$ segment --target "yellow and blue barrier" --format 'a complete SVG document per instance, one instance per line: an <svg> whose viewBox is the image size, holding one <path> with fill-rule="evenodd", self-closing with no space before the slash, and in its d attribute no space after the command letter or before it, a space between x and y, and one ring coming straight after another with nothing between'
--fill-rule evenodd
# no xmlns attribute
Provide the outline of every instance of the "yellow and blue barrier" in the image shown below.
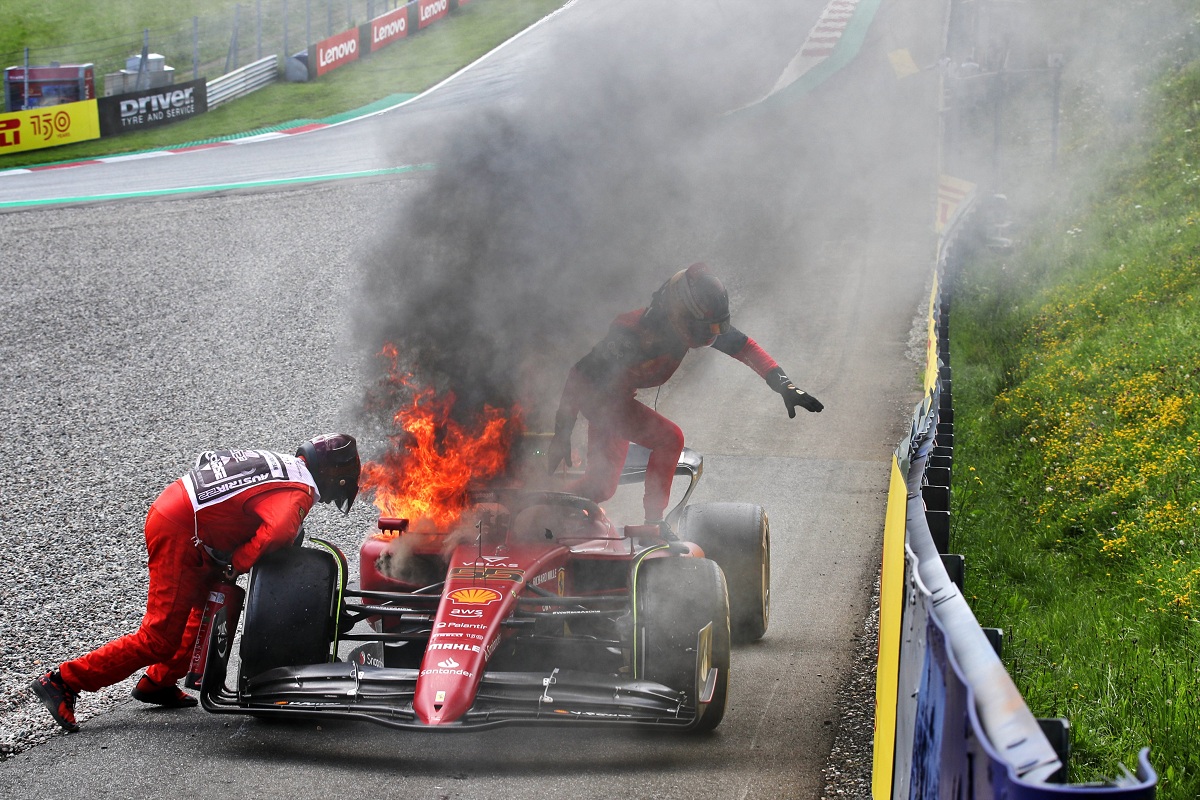
<svg viewBox="0 0 1200 800"><path fill-rule="evenodd" d="M948 303L941 286L960 239L974 231L973 192L968 191L944 220L929 307L925 396L914 412L909 434L895 451L884 535L872 798L950 798L969 800L1025 800L1069 796L1152 800L1158 782L1146 748L1140 754L1136 772L1101 786L1064 784L1068 749L1065 737L1054 746L1046 731L1066 733L1059 721L1036 719L1021 697L986 632L982 629L945 565L957 563L949 553L949 497L953 463L953 413L948 338Z"/></svg>

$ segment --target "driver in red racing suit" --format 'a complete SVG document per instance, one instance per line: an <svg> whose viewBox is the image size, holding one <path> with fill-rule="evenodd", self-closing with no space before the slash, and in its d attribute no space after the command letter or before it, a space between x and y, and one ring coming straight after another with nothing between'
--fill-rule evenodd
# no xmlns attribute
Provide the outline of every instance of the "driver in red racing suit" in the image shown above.
<svg viewBox="0 0 1200 800"><path fill-rule="evenodd" d="M145 525L149 572L147 607L139 629L61 665L33 682L32 691L43 701L58 724L68 731L78 730L73 709L80 691L96 691L126 678L141 667L149 666L131 693L139 701L167 707L194 707L198 702L176 684L186 673L209 587L222 573L228 578L249 571L261 555L292 544L300 538L302 522L315 502L331 502L347 514L357 493L360 464L355 438L345 434L328 434L305 441L294 456L260 450L223 450L201 453L193 469L167 487L150 507Z"/></svg>
<svg viewBox="0 0 1200 800"><path fill-rule="evenodd" d="M649 307L617 316L604 339L570 369L555 420L554 436L548 448L548 467L551 474L562 464L572 466L571 435L579 412L589 420L586 467L582 476L569 485L568 490L600 503L614 496L630 441L650 449L643 500L646 524L657 524L667 537L673 536L663 519L672 479L685 439L679 426L637 400L636 390L660 386L669 379L690 349L710 346L748 365L782 396L791 419L797 406L819 413L824 406L816 398L797 388L774 360L753 339L730 325L728 296L722 282L701 262L675 273L654 295Z"/></svg>

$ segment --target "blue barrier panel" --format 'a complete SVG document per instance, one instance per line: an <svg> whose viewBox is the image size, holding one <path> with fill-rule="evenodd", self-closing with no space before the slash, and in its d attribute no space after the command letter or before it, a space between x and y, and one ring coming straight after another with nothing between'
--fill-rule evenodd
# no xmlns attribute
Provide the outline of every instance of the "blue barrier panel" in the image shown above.
<svg viewBox="0 0 1200 800"><path fill-rule="evenodd" d="M939 796L942 774L943 750L946 740L944 736L947 701L944 663L945 659L944 637L936 625L931 625L927 632L927 644L923 660L916 712L911 762L910 797L933 798Z"/></svg>

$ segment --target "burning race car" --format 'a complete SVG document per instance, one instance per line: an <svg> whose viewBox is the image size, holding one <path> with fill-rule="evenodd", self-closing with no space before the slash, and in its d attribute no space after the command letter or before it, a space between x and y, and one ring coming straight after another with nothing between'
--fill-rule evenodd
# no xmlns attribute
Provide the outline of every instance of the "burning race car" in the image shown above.
<svg viewBox="0 0 1200 800"><path fill-rule="evenodd" d="M703 732L718 726L725 712L732 641L762 638L769 616L769 524L760 505L725 503L686 505L703 469L701 457L685 449L675 475L688 477L687 491L669 516L680 540L664 540L657 526L616 526L593 501L566 493L508 488L472 492L466 512L451 531L384 516L360 549L360 585L347 586L347 560L337 547L319 539L263 557L250 574L237 671L229 688L229 660L238 609L235 602L216 610L200 684L201 703L209 712L278 717L334 717L366 720L398 728L464 730L515 723L620 724ZM621 478L627 484L644 479L645 451L634 450Z"/></svg>

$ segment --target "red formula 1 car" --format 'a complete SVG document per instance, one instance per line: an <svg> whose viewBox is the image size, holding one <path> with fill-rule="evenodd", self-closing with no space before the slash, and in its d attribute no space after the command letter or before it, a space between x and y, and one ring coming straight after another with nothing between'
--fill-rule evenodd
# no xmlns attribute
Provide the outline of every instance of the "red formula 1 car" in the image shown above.
<svg viewBox="0 0 1200 800"><path fill-rule="evenodd" d="M465 730L512 723L623 724L692 731L713 730L724 717L732 640L754 640L766 633L769 611L769 525L761 506L729 503L685 505L703 469L699 455L685 449L676 474L690 478L685 494L670 516L681 541L664 541L657 526L616 526L596 503L570 494L512 489L480 491L455 532L407 531L407 521L381 518L378 532L362 544L359 587L346 586L347 562L337 547L317 539L264 557L250 574L238 669L232 689L227 686L233 620L218 611L200 684L202 704L209 712L361 719L405 729ZM644 478L645 451L635 451L622 479L633 483Z"/></svg>

